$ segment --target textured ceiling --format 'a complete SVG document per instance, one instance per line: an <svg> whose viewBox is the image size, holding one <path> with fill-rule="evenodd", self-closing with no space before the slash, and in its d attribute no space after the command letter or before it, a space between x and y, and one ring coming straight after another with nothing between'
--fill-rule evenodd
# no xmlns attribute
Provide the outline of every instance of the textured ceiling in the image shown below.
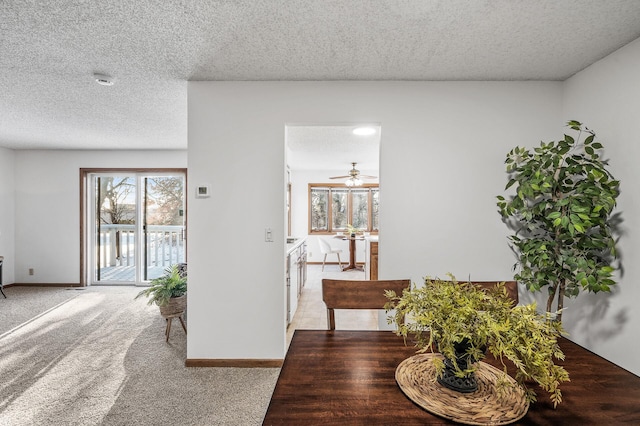
<svg viewBox="0 0 640 426"><path fill-rule="evenodd" d="M285 134L287 150L287 162L292 170L328 170L335 171L337 175L347 175L352 166L351 162L357 162L356 168L363 174L372 174L377 175L379 168L379 150L381 134L380 125L366 125L376 130L372 135L362 136L354 135L353 131L357 126L340 125L324 126L294 126L288 125Z"/></svg>
<svg viewBox="0 0 640 426"><path fill-rule="evenodd" d="M640 0L252 0L244 1L134 0L52 0L46 1L0 0L0 146L18 149L185 149L187 144L186 82L190 80L563 80L640 36ZM118 79L113 87L98 86L91 78L94 72L108 73Z"/></svg>

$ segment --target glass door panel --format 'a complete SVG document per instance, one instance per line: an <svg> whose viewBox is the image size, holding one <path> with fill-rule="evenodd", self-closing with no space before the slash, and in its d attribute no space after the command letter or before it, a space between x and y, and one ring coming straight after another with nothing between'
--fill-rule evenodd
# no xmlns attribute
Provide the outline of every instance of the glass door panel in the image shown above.
<svg viewBox="0 0 640 426"><path fill-rule="evenodd" d="M117 282L134 282L136 277L136 243L137 211L136 207L137 189L135 176L105 176L96 176L95 183L95 200L96 204L95 231L96 252L94 257L96 262L95 277L96 282L108 281Z"/></svg>
<svg viewBox="0 0 640 426"><path fill-rule="evenodd" d="M144 199L143 203L144 233L144 261L143 280L150 280L163 275L165 269L174 264L185 262L184 191L184 178L180 176L157 176L144 178Z"/></svg>

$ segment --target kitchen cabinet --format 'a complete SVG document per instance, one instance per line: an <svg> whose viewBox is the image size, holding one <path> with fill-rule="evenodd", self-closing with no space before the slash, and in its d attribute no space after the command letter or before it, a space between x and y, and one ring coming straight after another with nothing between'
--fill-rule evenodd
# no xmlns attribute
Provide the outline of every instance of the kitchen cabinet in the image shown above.
<svg viewBox="0 0 640 426"><path fill-rule="evenodd" d="M290 324L297 308L299 298L307 278L307 251L306 240L303 238L287 238L287 244L286 267L286 290L286 297L287 301L286 308L286 317L287 325Z"/></svg>
<svg viewBox="0 0 640 426"><path fill-rule="evenodd" d="M365 280L378 280L378 236L370 236L365 238Z"/></svg>

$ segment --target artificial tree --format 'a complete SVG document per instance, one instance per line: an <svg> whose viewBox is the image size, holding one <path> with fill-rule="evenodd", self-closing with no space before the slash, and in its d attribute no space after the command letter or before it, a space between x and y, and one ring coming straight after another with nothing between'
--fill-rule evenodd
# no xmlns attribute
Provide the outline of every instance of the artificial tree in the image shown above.
<svg viewBox="0 0 640 426"><path fill-rule="evenodd" d="M564 297L575 297L583 290L596 293L602 291L608 292L615 283L613 276L616 254L614 231L615 223L613 212L619 192L619 183L607 169L608 164L602 157L603 144L595 141L595 133L579 122L571 120L566 125L578 133L576 137L564 134L564 139L547 143L542 142L533 152L523 147L516 147L507 154L506 167L509 180L504 190L514 187L516 193L508 197L498 196L498 207L504 221L517 232L509 237L519 261L513 267L521 266L514 278L525 284L529 291L540 291L544 286L548 288L547 312L552 312L553 302L557 295L557 320L561 321Z"/></svg>

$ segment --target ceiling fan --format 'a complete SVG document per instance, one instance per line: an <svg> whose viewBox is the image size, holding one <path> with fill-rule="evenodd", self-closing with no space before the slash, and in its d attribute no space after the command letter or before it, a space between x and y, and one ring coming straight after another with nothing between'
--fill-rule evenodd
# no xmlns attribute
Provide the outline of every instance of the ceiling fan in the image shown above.
<svg viewBox="0 0 640 426"><path fill-rule="evenodd" d="M329 179L345 179L346 177L345 185L350 186L359 186L363 184L362 179L376 179L378 176L361 175L359 170L356 169L356 162L352 162L352 168L348 173L348 175L340 176L334 176Z"/></svg>

